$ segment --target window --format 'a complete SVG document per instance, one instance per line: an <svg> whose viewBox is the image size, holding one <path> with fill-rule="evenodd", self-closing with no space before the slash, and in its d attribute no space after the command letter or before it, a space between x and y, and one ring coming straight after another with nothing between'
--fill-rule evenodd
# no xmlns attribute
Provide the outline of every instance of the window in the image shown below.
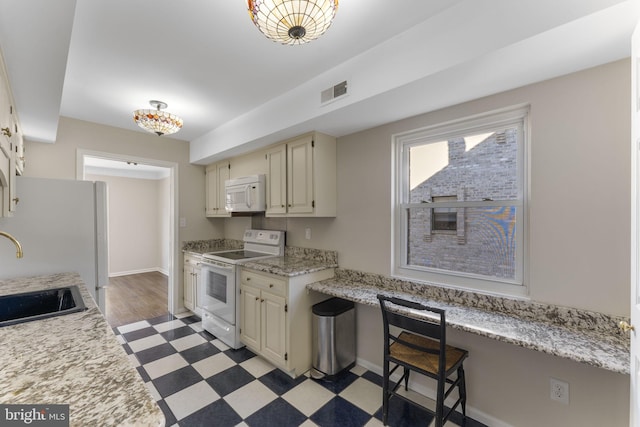
<svg viewBox="0 0 640 427"><path fill-rule="evenodd" d="M457 209L453 208L433 208L431 215L431 225L432 231L456 231L457 227ZM457 196L436 196L432 198L432 202L440 202L453 201L457 200Z"/></svg>
<svg viewBox="0 0 640 427"><path fill-rule="evenodd" d="M526 124L528 109L520 107L413 131L394 136L395 154L394 249L394 275L450 285L510 294L524 294L525 203L526 199Z"/></svg>

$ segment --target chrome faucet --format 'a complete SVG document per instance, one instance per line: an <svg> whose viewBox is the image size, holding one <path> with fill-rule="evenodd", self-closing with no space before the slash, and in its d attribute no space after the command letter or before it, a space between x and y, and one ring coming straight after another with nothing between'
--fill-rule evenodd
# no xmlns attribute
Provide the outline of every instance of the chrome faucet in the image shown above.
<svg viewBox="0 0 640 427"><path fill-rule="evenodd" d="M22 258L23 256L23 252L22 247L18 240L11 235L11 234L1 231L0 232L0 236L4 236L10 240L15 244L16 248L16 258Z"/></svg>

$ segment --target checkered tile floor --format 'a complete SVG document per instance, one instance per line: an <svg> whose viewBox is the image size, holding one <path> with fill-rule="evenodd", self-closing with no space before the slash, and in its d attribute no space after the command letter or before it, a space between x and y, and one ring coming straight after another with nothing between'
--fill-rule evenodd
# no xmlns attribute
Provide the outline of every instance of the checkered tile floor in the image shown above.
<svg viewBox="0 0 640 427"><path fill-rule="evenodd" d="M262 426L284 427L291 426L381 426L382 379L379 375L358 366L342 374L334 382L314 380L304 376L294 380L246 349L233 350L202 329L200 318L190 315L180 318L168 315L114 328L115 333L165 415L167 426ZM430 415L397 399L392 399L389 417L389 426L426 426ZM467 427L477 427L483 424L467 419Z"/></svg>

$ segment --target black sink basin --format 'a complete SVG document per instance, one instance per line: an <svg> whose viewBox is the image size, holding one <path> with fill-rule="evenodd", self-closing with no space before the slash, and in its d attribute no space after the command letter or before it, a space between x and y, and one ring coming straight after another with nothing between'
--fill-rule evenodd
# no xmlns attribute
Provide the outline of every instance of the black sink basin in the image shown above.
<svg viewBox="0 0 640 427"><path fill-rule="evenodd" d="M0 296L0 327L78 312L87 309L77 286L65 287Z"/></svg>

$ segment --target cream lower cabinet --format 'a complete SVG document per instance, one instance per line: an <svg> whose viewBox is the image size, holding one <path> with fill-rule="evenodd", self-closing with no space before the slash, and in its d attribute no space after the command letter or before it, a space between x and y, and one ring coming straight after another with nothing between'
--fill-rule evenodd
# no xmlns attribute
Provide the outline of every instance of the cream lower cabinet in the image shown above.
<svg viewBox="0 0 640 427"><path fill-rule="evenodd" d="M200 275L201 269L198 264L200 263L201 259L197 256L189 254L184 254L184 277L183 298L185 307L195 313L197 312L198 305L198 286L200 279Z"/></svg>
<svg viewBox="0 0 640 427"><path fill-rule="evenodd" d="M329 296L306 290L306 284L330 278L334 275L333 269L287 278L257 271L242 267L240 288L241 308L240 336L243 343L250 349L269 361L295 379L310 369L312 364L312 348L311 335L312 305L328 298Z"/></svg>

